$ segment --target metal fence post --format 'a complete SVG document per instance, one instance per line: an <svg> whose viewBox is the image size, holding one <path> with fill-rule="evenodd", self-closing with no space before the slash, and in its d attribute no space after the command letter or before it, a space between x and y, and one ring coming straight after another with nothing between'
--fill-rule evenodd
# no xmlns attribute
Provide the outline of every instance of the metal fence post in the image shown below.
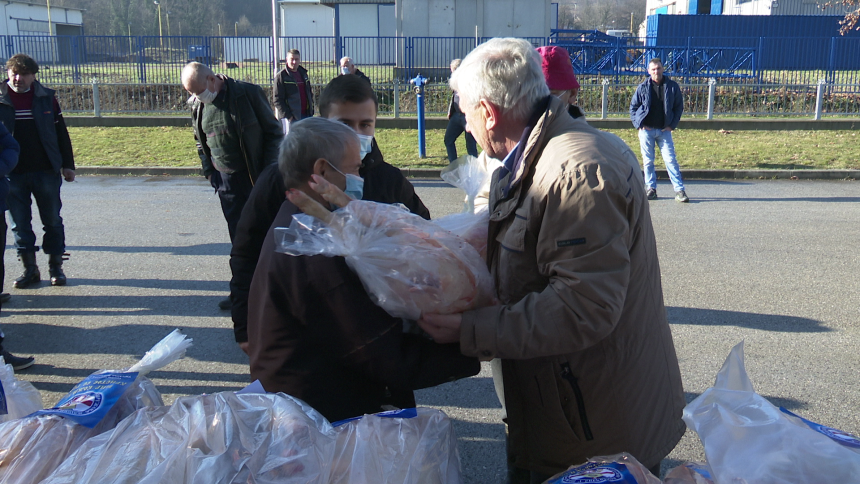
<svg viewBox="0 0 860 484"><path fill-rule="evenodd" d="M400 93L399 82L399 77L395 77L393 84L393 96L394 94L393 104L394 118L399 118L400 114L400 106L399 97Z"/></svg>
<svg viewBox="0 0 860 484"><path fill-rule="evenodd" d="M820 120L823 107L823 96L824 86L827 80L823 79L819 79L817 88L816 99L816 105L815 109L814 120Z"/></svg>
<svg viewBox="0 0 860 484"><path fill-rule="evenodd" d="M708 99L707 116L707 120L712 120L713 118L715 98L715 89L717 81L716 78L710 78L708 82Z"/></svg>
<svg viewBox="0 0 860 484"><path fill-rule="evenodd" d="M608 93L609 83L610 83L609 79L603 79L602 84L602 100L601 115L601 119L607 119L608 103Z"/></svg>
<svg viewBox="0 0 860 484"><path fill-rule="evenodd" d="M97 79L93 77L92 82L92 95L94 107L94 117L101 117L100 101L99 94L99 84Z"/></svg>

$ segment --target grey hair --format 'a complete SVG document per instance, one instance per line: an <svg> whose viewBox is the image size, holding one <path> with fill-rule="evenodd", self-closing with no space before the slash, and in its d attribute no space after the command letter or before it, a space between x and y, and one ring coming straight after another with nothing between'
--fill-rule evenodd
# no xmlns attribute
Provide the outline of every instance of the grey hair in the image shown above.
<svg viewBox="0 0 860 484"><path fill-rule="evenodd" d="M346 62L352 63L353 61L350 56L345 56L340 59L339 64L343 64Z"/></svg>
<svg viewBox="0 0 860 484"><path fill-rule="evenodd" d="M198 62L190 62L184 66L181 75L181 81L183 86L187 85L189 81L200 82L204 82L207 76L214 75L214 72L207 66Z"/></svg>
<svg viewBox="0 0 860 484"><path fill-rule="evenodd" d="M529 41L513 38L494 38L472 50L463 60L460 66L450 77L450 88L459 93L461 105L465 102L472 109L478 106L481 100L486 100L499 108L503 115L508 115L512 120L526 122L539 102L550 94L542 70L540 56Z"/></svg>
<svg viewBox="0 0 860 484"><path fill-rule="evenodd" d="M288 134L281 143L278 161L281 174L287 188L295 188L307 182L313 173L313 167L316 160L320 158L327 160L339 170L347 149L351 144L359 145L359 139L355 132L347 126L339 122L325 118L311 117L292 123Z"/></svg>
<svg viewBox="0 0 860 484"><path fill-rule="evenodd" d="M450 64L450 68L452 71L452 72L456 70L460 65L462 61L463 60L458 58L453 60L452 60Z"/></svg>

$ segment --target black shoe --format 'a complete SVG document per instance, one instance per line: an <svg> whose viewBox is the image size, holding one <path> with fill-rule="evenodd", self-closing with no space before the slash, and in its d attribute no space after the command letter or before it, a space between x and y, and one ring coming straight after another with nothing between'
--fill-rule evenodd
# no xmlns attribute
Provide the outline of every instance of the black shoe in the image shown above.
<svg viewBox="0 0 860 484"><path fill-rule="evenodd" d="M676 192L675 200L682 203L688 203L689 199L686 194L684 190L681 190Z"/></svg>
<svg viewBox="0 0 860 484"><path fill-rule="evenodd" d="M19 257L24 267L24 271L21 276L16 279L13 283L13 288L22 289L34 284L40 283L41 279L40 273L36 261L36 257L35 252L24 252L19 253Z"/></svg>
<svg viewBox="0 0 860 484"><path fill-rule="evenodd" d="M228 297L218 303L219 308L224 311L231 310L232 306L232 304L230 298Z"/></svg>
<svg viewBox="0 0 860 484"><path fill-rule="evenodd" d="M62 267L64 259L62 254L49 254L49 269L50 281L52 286L61 286L66 285L67 281L66 275L64 273Z"/></svg>
<svg viewBox="0 0 860 484"><path fill-rule="evenodd" d="M35 359L32 357L16 357L4 349L0 354L6 362L4 363L11 365L14 370L17 371L25 369L33 366Z"/></svg>
<svg viewBox="0 0 860 484"><path fill-rule="evenodd" d="M655 200L658 198L656 189L649 188L646 192L646 196L648 200Z"/></svg>
<svg viewBox="0 0 860 484"><path fill-rule="evenodd" d="M8 293L3 292L5 293L0 293L0 304L4 304L8 302L11 298L11 295Z"/></svg>

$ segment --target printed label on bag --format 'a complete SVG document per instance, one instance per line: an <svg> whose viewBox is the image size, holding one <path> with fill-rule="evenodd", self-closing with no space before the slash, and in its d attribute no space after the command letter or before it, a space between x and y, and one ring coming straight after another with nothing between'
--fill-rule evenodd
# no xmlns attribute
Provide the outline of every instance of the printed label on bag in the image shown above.
<svg viewBox="0 0 860 484"><path fill-rule="evenodd" d="M90 375L75 386L55 407L35 412L30 415L59 415L70 419L90 429L97 425L137 377L138 372L101 372Z"/></svg>
<svg viewBox="0 0 860 484"><path fill-rule="evenodd" d="M860 449L860 438L857 437L847 432L822 425L808 420L793 413L782 407L779 407L781 411L787 414L798 418L813 430L814 430L830 438L840 444L847 447L858 449Z"/></svg>
<svg viewBox="0 0 860 484"><path fill-rule="evenodd" d="M4 415L8 414L8 411L6 398L5 391L3 387L2 381L0 381L0 415Z"/></svg>
<svg viewBox="0 0 860 484"><path fill-rule="evenodd" d="M607 483L637 484L635 477L630 473L625 464L613 462L605 463L592 462L568 470L559 477L547 481L547 484L602 484Z"/></svg>
<svg viewBox="0 0 860 484"><path fill-rule="evenodd" d="M417 408L409 408L405 409L392 410L373 414L371 415L384 418L413 418L417 417ZM339 421L332 423L332 427L337 427L346 423L361 419L365 416L360 416Z"/></svg>

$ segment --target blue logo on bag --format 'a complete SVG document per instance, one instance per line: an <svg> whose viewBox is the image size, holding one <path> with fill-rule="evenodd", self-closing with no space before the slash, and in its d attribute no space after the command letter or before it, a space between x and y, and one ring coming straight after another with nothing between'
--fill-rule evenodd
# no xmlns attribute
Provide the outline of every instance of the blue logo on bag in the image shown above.
<svg viewBox="0 0 860 484"><path fill-rule="evenodd" d="M598 484L611 483L636 484L637 482L627 469L626 465L614 462L606 463L592 462L569 470L558 478L547 481L548 484Z"/></svg>
<svg viewBox="0 0 860 484"><path fill-rule="evenodd" d="M97 372L87 377L74 387L55 407L35 412L30 415L59 415L70 419L81 425L91 428L98 424L131 384L136 380L138 373L134 372L127 373L121 372Z"/></svg>
<svg viewBox="0 0 860 484"><path fill-rule="evenodd" d="M847 432L819 424L808 420L793 413L782 407L779 409L784 413L798 418L813 430L818 432L826 436L844 446L857 449L860 449L860 440L859 438Z"/></svg>
<svg viewBox="0 0 860 484"><path fill-rule="evenodd" d="M2 381L0 381L0 415L4 415L8 414L7 402L4 388L3 387Z"/></svg>

